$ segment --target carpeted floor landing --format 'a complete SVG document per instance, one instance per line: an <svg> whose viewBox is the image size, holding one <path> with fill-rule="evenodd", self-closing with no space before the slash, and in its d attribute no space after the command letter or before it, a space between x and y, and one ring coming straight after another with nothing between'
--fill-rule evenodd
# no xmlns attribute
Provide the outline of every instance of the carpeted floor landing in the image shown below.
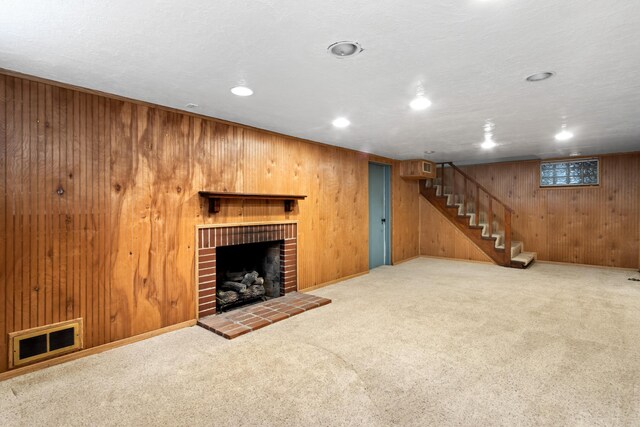
<svg viewBox="0 0 640 427"><path fill-rule="evenodd" d="M366 275L312 292L334 302L230 341L199 327L188 328L0 383L0 426L110 425L273 426L357 425L362 426L414 425L640 425L640 283L626 280L639 274L620 270L537 264L527 270L508 269L486 264L430 259L417 259L397 266L379 268Z"/></svg>

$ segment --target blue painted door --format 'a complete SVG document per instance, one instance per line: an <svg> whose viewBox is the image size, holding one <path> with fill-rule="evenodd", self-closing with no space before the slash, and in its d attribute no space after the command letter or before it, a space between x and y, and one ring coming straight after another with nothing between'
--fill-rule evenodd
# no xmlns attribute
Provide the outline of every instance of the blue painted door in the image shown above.
<svg viewBox="0 0 640 427"><path fill-rule="evenodd" d="M390 207L389 203L390 191L390 166L373 163L369 163L369 268L371 269L381 265L390 264Z"/></svg>

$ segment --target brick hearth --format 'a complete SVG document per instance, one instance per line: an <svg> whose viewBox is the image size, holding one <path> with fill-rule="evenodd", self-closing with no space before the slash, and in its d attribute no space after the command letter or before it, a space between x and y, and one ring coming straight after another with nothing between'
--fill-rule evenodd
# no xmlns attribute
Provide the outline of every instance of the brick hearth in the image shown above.
<svg viewBox="0 0 640 427"><path fill-rule="evenodd" d="M204 317L198 320L199 325L228 339L232 339L242 335L312 309L331 303L331 300L307 294L294 292L285 296L238 309L230 312Z"/></svg>

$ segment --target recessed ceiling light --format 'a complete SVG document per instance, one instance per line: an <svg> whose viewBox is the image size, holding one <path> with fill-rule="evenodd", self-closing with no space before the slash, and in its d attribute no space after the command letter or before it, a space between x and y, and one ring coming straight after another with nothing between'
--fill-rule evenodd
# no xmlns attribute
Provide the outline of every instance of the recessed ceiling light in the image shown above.
<svg viewBox="0 0 640 427"><path fill-rule="evenodd" d="M577 152L578 151L574 152L571 152L570 155L572 157L580 156L581 154L581 152Z"/></svg>
<svg viewBox="0 0 640 427"><path fill-rule="evenodd" d="M565 125L563 125L561 131L555 135L555 139L560 142L569 140L574 137L573 133L567 130Z"/></svg>
<svg viewBox="0 0 640 427"><path fill-rule="evenodd" d="M418 96L412 100L409 105L414 110L424 110L428 108L432 105L431 101L427 98L422 96Z"/></svg>
<svg viewBox="0 0 640 427"><path fill-rule="evenodd" d="M535 73L526 77L526 81L532 82L536 82L545 80L550 78L554 76L556 74L553 72L538 72L540 73Z"/></svg>
<svg viewBox="0 0 640 427"><path fill-rule="evenodd" d="M347 119L343 117L339 117L332 121L333 126L340 128L344 128L349 126L350 125L350 121Z"/></svg>
<svg viewBox="0 0 640 427"><path fill-rule="evenodd" d="M335 57L340 59L352 57L358 54L363 51L363 50L359 43L354 41L341 41L331 44L327 49L328 53Z"/></svg>
<svg viewBox="0 0 640 427"><path fill-rule="evenodd" d="M235 95L243 97L251 96L253 94L253 90L245 86L236 86L231 89L231 92Z"/></svg>
<svg viewBox="0 0 640 427"><path fill-rule="evenodd" d="M426 150L428 151L424 151L425 156L426 155L434 154L437 153L433 150Z"/></svg>
<svg viewBox="0 0 640 427"><path fill-rule="evenodd" d="M198 106L198 104L193 103L189 103L185 105L185 107L190 109L197 108Z"/></svg>
<svg viewBox="0 0 640 427"><path fill-rule="evenodd" d="M483 125L484 133L484 140L481 144L482 149L489 149L494 148L497 144L493 139L493 131L495 127L494 123L490 120L486 120L484 127Z"/></svg>
<svg viewBox="0 0 640 427"><path fill-rule="evenodd" d="M567 129L567 124L565 121L563 124L562 122L562 127L558 133L556 135L556 141L567 141L573 138L573 132L569 132Z"/></svg>
<svg viewBox="0 0 640 427"><path fill-rule="evenodd" d="M492 138L491 136L485 136L485 140L482 142L481 147L484 149L489 149L493 148L498 145L497 144Z"/></svg>

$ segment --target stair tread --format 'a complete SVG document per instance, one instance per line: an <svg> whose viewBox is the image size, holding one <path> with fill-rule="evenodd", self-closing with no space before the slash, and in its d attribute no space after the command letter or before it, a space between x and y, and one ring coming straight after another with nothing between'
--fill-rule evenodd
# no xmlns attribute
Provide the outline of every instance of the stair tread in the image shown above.
<svg viewBox="0 0 640 427"><path fill-rule="evenodd" d="M512 241L511 244L511 248L514 248L522 244L522 242L516 241ZM504 248L504 244L502 244L496 247L503 248Z"/></svg>
<svg viewBox="0 0 640 427"><path fill-rule="evenodd" d="M535 252L520 252L519 254L511 259L513 261L522 263L526 265L527 264L533 260L534 260L537 255Z"/></svg>

